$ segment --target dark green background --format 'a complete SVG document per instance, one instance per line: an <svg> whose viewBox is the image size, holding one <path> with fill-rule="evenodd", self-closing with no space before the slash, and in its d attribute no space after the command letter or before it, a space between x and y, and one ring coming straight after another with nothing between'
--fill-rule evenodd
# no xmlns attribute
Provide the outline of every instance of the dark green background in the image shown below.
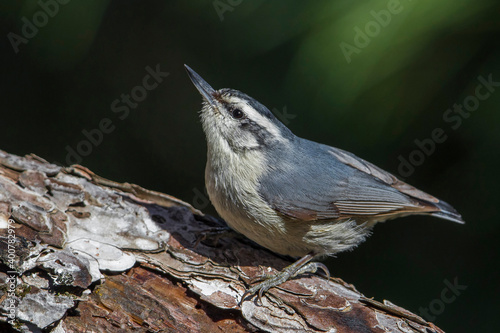
<svg viewBox="0 0 500 333"><path fill-rule="evenodd" d="M396 14L378 31L373 30L369 44L352 54L349 64L340 47L342 42L355 46L355 27L364 30L367 23L375 30L373 13L388 9L389 1L175 1L121 1L75 0L60 6L59 12L15 53L7 35L11 32L22 36L23 16L30 20L42 9L36 1L3 0L0 5L1 24L0 79L1 116L0 149L20 155L34 153L48 160L66 164L66 146L75 148L85 137L81 131L96 129L103 118L110 118L114 127L81 163L102 176L168 193L213 212L196 193L203 192L206 146L197 113L202 100L183 70L186 62L216 88L229 87L244 91L269 107L291 115L287 126L300 136L348 150L398 176L399 156L406 158L418 148L414 141L428 139L435 128L442 128L447 138L404 180L452 204L462 213L467 225L421 216L400 219L376 226L374 235L353 252L343 253L327 262L333 275L353 284L368 297L386 299L416 312L440 299L448 281L468 286L432 320L448 332L494 332L498 330L499 253L498 218L500 87L454 130L443 118L445 111L474 94L480 76L500 82L500 7L497 0L401 1ZM157 67L170 75L122 120L111 109L111 103L142 83L146 66ZM213 4L226 4L228 10L219 15Z"/></svg>

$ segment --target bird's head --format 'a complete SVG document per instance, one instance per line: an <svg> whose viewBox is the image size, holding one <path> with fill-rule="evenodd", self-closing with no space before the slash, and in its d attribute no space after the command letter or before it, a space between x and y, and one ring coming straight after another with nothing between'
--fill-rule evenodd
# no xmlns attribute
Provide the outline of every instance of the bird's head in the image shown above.
<svg viewBox="0 0 500 333"><path fill-rule="evenodd" d="M236 152L242 152L250 150L265 150L290 140L293 136L290 130L274 116L268 108L249 96L237 90L229 89L214 90L211 86L189 67L185 65L189 77L202 96L204 101L201 113L203 128L207 138L209 148L213 145Z"/></svg>

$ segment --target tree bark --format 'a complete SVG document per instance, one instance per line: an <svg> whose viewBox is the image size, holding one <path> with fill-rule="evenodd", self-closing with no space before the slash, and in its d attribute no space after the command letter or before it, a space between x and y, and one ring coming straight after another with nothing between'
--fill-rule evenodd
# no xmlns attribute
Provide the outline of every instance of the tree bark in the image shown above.
<svg viewBox="0 0 500 333"><path fill-rule="evenodd" d="M0 151L0 257L2 264L0 271L0 331L105 332L249 332L443 332L439 328L410 312L387 301L382 303L365 297L352 286L337 278L326 279L312 275L304 275L287 282L265 294L260 305L253 296L239 304L245 289L254 278L280 270L291 263L241 237L223 237L216 242L198 241L203 233L222 227L217 219L205 215L187 203L168 195L148 190L133 184L119 183L102 178L82 166L58 167L34 155L20 157Z"/></svg>

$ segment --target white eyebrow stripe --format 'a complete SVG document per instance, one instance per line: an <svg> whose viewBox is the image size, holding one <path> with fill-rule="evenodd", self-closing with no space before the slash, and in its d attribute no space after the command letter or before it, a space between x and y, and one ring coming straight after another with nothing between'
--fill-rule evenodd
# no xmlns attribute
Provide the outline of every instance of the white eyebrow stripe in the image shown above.
<svg viewBox="0 0 500 333"><path fill-rule="evenodd" d="M276 139L284 140L284 139L280 130L270 119L264 116L257 111L244 100L239 98L231 97L227 99L227 101L242 109L243 112L253 121L259 125L264 128Z"/></svg>

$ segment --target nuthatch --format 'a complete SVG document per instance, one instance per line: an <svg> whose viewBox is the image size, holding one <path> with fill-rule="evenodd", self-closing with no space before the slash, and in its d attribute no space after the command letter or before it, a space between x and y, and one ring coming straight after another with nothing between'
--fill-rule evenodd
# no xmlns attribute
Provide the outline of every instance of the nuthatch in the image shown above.
<svg viewBox="0 0 500 333"><path fill-rule="evenodd" d="M259 300L264 292L300 274L321 269L329 276L328 269L321 263L311 262L315 257L326 256L350 249L364 241L375 223L407 215L426 214L464 224L461 216L452 206L399 180L393 175L346 151L297 137L262 104L240 91L229 89L215 90L189 67L185 65L190 78L204 99L201 115L202 124L206 136L208 149L205 180L209 198L219 214L231 228L271 251L284 255L302 258L279 273L248 289L245 295L258 293Z"/></svg>

